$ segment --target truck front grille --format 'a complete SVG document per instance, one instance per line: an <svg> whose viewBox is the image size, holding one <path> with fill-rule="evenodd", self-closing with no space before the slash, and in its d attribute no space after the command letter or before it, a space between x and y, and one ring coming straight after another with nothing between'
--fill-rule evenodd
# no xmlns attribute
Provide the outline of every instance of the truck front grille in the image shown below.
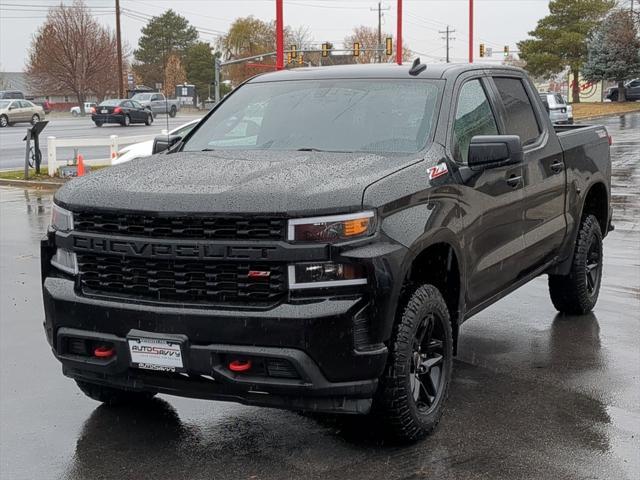
<svg viewBox="0 0 640 480"><path fill-rule="evenodd" d="M284 240L286 227L286 220L282 218L264 217L204 217L194 216L176 217L152 216L129 214L122 214L99 212L75 212L74 217L74 228L78 231L84 232L159 238L202 239L253 240Z"/></svg>
<svg viewBox="0 0 640 480"><path fill-rule="evenodd" d="M182 303L233 304L258 304L273 303L279 300L286 292L286 281L285 266L281 264L226 263L197 260L158 260L82 253L77 255L80 285L84 293L103 294L161 301ZM250 275L249 271L261 273Z"/></svg>

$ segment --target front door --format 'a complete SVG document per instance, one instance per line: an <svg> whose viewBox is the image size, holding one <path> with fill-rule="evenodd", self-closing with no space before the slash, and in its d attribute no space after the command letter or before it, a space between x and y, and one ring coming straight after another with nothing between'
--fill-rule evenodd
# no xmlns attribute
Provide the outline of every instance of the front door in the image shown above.
<svg viewBox="0 0 640 480"><path fill-rule="evenodd" d="M500 131L494 106L490 103L485 79L473 78L464 82L458 91L454 120L451 152L456 162L460 165L461 189L461 209L463 221L463 250L467 252L466 299L467 308L471 309L489 299L516 281L520 273L520 261L524 246L522 221L523 217L522 163L494 168L487 168L479 171L471 170L467 165L468 149L471 138L477 135L498 135Z"/></svg>

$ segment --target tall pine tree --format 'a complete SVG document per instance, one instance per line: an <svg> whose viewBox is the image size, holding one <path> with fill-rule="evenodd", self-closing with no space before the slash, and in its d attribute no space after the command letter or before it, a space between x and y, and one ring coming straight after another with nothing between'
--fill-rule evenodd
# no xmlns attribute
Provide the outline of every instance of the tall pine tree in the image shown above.
<svg viewBox="0 0 640 480"><path fill-rule="evenodd" d="M583 64L587 58L587 39L592 30L596 27L603 17L613 8L614 4L613 0L551 0L549 4L550 14L540 20L534 30L528 33L533 38L518 42L521 58L526 61L526 69L534 75L547 77L559 73L568 67L577 81ZM578 82L574 80L572 88L573 102L579 102L579 87Z"/></svg>

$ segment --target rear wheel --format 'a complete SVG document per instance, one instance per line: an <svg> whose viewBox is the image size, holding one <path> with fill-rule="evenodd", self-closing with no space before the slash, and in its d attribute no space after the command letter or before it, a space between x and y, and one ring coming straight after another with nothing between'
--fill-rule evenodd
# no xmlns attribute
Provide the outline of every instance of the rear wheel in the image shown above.
<svg viewBox="0 0 640 480"><path fill-rule="evenodd" d="M588 215L581 221L570 272L566 275L549 275L549 289L552 302L556 309L562 313L580 315L590 312L594 307L597 301L601 282L603 263L603 257L602 234L599 223L594 215Z"/></svg>
<svg viewBox="0 0 640 480"><path fill-rule="evenodd" d="M150 113L149 113L146 118L145 123L148 127L149 126L153 123L153 115Z"/></svg>
<svg viewBox="0 0 640 480"><path fill-rule="evenodd" d="M610 97L610 100L616 102L614 101L618 101L619 95L620 94L616 91L617 92L613 92Z"/></svg>
<svg viewBox="0 0 640 480"><path fill-rule="evenodd" d="M415 441L429 434L438 424L442 416L448 392L452 369L453 341L449 312L441 293L433 285L422 285L415 289L405 304L402 316L396 325L390 345L388 362L374 403L373 412L380 416L392 437L402 441Z"/></svg>
<svg viewBox="0 0 640 480"><path fill-rule="evenodd" d="M103 403L114 406L119 405L136 404L148 401L155 396L155 392L137 392L124 390L83 381L76 380L77 385L84 394L90 398Z"/></svg>
<svg viewBox="0 0 640 480"><path fill-rule="evenodd" d="M4 128L8 126L9 125L8 118L6 115L0 115L0 128Z"/></svg>
<svg viewBox="0 0 640 480"><path fill-rule="evenodd" d="M172 117L172 118L176 116L177 112L177 108L174 106L173 105L170 109L169 116Z"/></svg>
<svg viewBox="0 0 640 480"><path fill-rule="evenodd" d="M130 126L131 120L129 116L130 115L125 115L123 121L123 126L126 127Z"/></svg>

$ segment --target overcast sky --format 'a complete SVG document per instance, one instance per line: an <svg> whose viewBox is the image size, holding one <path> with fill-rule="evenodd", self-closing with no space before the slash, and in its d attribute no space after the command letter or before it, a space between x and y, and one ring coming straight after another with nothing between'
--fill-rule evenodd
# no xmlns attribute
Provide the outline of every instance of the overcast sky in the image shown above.
<svg viewBox="0 0 640 480"><path fill-rule="evenodd" d="M199 29L202 40L212 42L219 33L226 31L233 20L238 17L252 15L264 20L272 20L275 16L275 0L121 0L123 39L132 49L136 47L145 16L159 14L171 7ZM456 30L451 47L452 61L466 61L468 40L468 0L404 0L404 31L405 43L424 60L437 62L445 58L445 43L438 31L445 29L447 25ZM377 0L284 0L284 23L294 28L303 25L309 26L313 39L317 42L330 41L339 46L355 25L377 26ZM548 14L548 2L544 0L475 0L475 56L480 42L494 48L494 58L499 61L504 44L515 50L515 43L524 38L540 18ZM5 71L19 71L23 69L32 34L45 19L47 8L59 4L61 0L0 0L0 70ZM114 0L85 0L101 23L113 28L115 24ZM394 33L396 22L396 0L382 1L383 8L391 8L384 12L383 30Z"/></svg>

